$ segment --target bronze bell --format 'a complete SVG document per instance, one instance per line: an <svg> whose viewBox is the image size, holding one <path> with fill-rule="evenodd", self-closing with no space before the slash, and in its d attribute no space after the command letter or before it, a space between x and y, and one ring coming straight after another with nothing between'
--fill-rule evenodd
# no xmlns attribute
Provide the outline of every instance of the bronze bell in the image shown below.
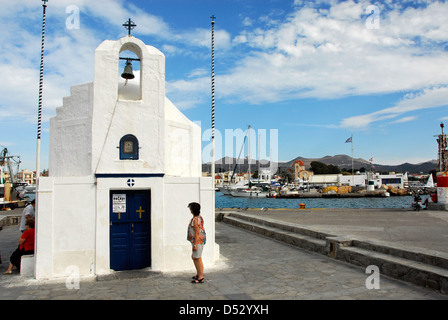
<svg viewBox="0 0 448 320"><path fill-rule="evenodd" d="M134 79L135 77L133 73L132 65L130 61L127 60L126 63L123 73L122 72L121 77L128 80L130 79Z"/></svg>

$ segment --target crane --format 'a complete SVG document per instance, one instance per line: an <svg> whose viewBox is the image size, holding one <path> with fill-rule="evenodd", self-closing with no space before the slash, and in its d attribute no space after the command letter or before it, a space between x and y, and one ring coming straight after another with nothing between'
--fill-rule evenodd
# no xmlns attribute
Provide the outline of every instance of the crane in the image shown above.
<svg viewBox="0 0 448 320"><path fill-rule="evenodd" d="M17 171L19 170L20 162L20 156L16 156L10 155L7 148L3 148L3 149L0 153L0 166L6 166L9 172L11 186L10 193L7 198L8 199L12 200L16 200L17 196L15 191L14 193L13 191L19 185L21 184L16 181L13 170L13 163L17 164Z"/></svg>

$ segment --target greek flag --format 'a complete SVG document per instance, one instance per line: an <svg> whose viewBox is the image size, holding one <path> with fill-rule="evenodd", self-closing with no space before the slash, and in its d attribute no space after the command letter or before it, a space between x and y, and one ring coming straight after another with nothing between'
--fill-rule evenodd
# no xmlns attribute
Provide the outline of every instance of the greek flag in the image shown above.
<svg viewBox="0 0 448 320"><path fill-rule="evenodd" d="M347 139L345 143L351 143L352 141L352 137L351 137Z"/></svg>

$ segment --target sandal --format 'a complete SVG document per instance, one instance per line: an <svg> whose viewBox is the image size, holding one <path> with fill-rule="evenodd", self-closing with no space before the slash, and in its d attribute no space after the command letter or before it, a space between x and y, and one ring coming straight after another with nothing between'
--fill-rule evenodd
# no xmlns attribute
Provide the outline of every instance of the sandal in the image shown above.
<svg viewBox="0 0 448 320"><path fill-rule="evenodd" d="M197 279L192 281L192 283L196 284L203 283L204 283L205 279L203 278L201 279Z"/></svg>
<svg viewBox="0 0 448 320"><path fill-rule="evenodd" d="M192 277L193 280L197 280L198 278L198 276L196 275Z"/></svg>
<svg viewBox="0 0 448 320"><path fill-rule="evenodd" d="M12 271L6 271L2 274L7 275L12 275Z"/></svg>

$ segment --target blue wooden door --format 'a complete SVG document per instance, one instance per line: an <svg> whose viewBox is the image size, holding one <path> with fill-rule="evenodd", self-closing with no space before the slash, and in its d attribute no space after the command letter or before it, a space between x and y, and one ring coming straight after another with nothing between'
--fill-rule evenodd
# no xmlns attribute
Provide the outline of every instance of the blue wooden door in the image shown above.
<svg viewBox="0 0 448 320"><path fill-rule="evenodd" d="M136 191L110 191L110 268L117 271L122 270L129 270L145 268L151 266L151 245L150 241L151 237L150 230L150 190L145 191L140 190Z"/></svg>

